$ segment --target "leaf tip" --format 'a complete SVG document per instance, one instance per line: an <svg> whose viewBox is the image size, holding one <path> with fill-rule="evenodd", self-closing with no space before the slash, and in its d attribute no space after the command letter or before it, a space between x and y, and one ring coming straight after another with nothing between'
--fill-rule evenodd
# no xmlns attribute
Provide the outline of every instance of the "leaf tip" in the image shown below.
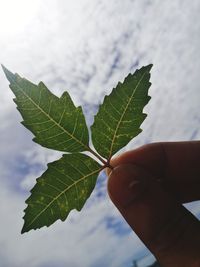
<svg viewBox="0 0 200 267"><path fill-rule="evenodd" d="M1 65L1 66L5 74L8 72L9 72L7 68L2 64Z"/></svg>
<svg viewBox="0 0 200 267"><path fill-rule="evenodd" d="M15 75L10 71L2 64L1 63L2 70L3 68L4 74L5 74L7 79L11 82L12 79L15 78Z"/></svg>
<svg viewBox="0 0 200 267"><path fill-rule="evenodd" d="M150 64L146 66L147 70L150 71L152 69L153 65L154 64Z"/></svg>
<svg viewBox="0 0 200 267"><path fill-rule="evenodd" d="M23 234L29 231L27 229L26 231L25 223L23 227L22 226L21 234Z"/></svg>
<svg viewBox="0 0 200 267"><path fill-rule="evenodd" d="M1 66L4 71L6 68L2 63Z"/></svg>

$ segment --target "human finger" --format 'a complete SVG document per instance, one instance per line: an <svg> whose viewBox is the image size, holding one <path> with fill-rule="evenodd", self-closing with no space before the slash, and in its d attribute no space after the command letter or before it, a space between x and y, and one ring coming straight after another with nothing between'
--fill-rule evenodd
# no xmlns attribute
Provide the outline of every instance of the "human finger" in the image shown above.
<svg viewBox="0 0 200 267"><path fill-rule="evenodd" d="M164 189L170 193L178 200L182 203L188 202L200 199L200 153L200 141L194 141L190 142L164 142L148 144L131 151L126 152L116 158L112 159L111 164L114 167L120 164L135 164L144 168L151 173L152 173L155 179L159 180Z"/></svg>
<svg viewBox="0 0 200 267"><path fill-rule="evenodd" d="M109 177L108 184L108 188L109 194L113 202L119 210L127 222L140 238L152 252L164 267L195 267L200 266L200 228L199 221L188 211L172 196L168 192L164 191L160 184L156 180L151 172L147 171L143 167L131 164L122 164L113 169Z"/></svg>

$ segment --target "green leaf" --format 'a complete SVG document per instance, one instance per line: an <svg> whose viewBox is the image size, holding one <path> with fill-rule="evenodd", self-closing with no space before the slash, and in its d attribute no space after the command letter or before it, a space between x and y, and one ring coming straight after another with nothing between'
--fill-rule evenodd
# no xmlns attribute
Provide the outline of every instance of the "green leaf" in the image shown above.
<svg viewBox="0 0 200 267"><path fill-rule="evenodd" d="M150 77L150 70L152 66L151 64L136 71L133 75L129 74L125 79L123 83L118 83L117 87L113 89L113 90L109 96L105 96L104 101L94 119L94 123L91 127L93 144L98 153L105 158L109 160L116 152L124 146L134 137L138 135L141 131L140 126L146 117L146 114L143 113L143 109L150 99L150 96L148 96L148 90L151 84L149 81Z"/></svg>
<svg viewBox="0 0 200 267"><path fill-rule="evenodd" d="M75 107L68 93L66 92L59 98L50 92L45 85L41 82L37 85L34 84L25 79L21 78L18 74L13 75L9 70L2 66L5 74L10 83L10 87L16 97L14 100L17 105L17 108L21 114L24 120L22 124L31 131L35 136L34 141L45 147L61 151L70 152L88 151L89 139L88 131L83 113L81 107Z"/></svg>
<svg viewBox="0 0 200 267"><path fill-rule="evenodd" d="M108 167L112 169L110 162L111 156L128 143L130 140L141 132L140 127L146 116L143 112L143 108L149 102L148 90L151 84L149 81L150 77L151 64L136 71L133 75L129 74L125 79L123 83L119 83L109 96L105 97L104 101L95 117L94 123L91 127L92 135L92 139L96 152L89 147L89 135L84 116L81 107L76 107L71 99L69 94L66 91L60 98L51 93L41 81L37 86L25 79L21 78L18 74L14 74L2 66L7 78L10 82L10 87L16 97L14 100L24 120L23 125L33 132L35 136L34 141L45 147L67 152L74 153L64 155L61 159L48 164L48 169L37 179L37 183L31 191L31 195L26 202L28 205L25 211L22 233L45 226L49 226L58 219L65 220L72 209L76 209L80 211L93 190L95 186L98 174L102 169ZM88 151L100 161L104 165L101 165L90 157L80 153L75 153L74 152Z"/></svg>
<svg viewBox="0 0 200 267"><path fill-rule="evenodd" d="M44 172L42 176L37 179L37 183L31 191L31 195L26 202L28 206L25 210L25 214L24 218L25 222L22 231L22 233L45 226L49 226L57 220L60 219L64 221L72 209L76 209L80 211L89 196L94 189L97 177L102 167L90 157L80 153L73 154L66 154L60 159L49 164L48 165L48 169Z"/></svg>

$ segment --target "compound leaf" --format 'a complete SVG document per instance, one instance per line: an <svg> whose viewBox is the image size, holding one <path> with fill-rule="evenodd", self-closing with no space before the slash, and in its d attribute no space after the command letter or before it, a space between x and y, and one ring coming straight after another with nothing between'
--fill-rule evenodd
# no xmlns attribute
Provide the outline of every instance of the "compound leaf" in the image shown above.
<svg viewBox="0 0 200 267"><path fill-rule="evenodd" d="M110 158L120 149L127 144L130 140L141 132L140 127L146 116L143 112L143 109L150 99L148 95L148 90L151 84L149 81L150 77L151 64L127 76L123 83L118 83L109 96L105 96L104 101L95 117L94 122L91 128L93 144L100 156L89 147L89 135L84 116L81 107L76 107L69 95L66 91L60 98L51 93L42 82L36 85L25 79L21 78L18 74L14 74L2 66L7 78L10 82L10 87L16 97L14 100L23 118L23 125L33 132L35 136L33 140L45 147L61 151L74 153L64 155L58 160L48 164L47 170L37 179L37 183L31 191L31 196L25 201L28 205L25 211L22 233L45 226L49 226L59 219L64 221L72 209L76 209L80 211L93 190L95 186L98 174L104 167L110 167ZM88 156L77 152L83 151L88 151L104 164L101 165Z"/></svg>
<svg viewBox="0 0 200 267"><path fill-rule="evenodd" d="M109 96L105 96L103 104L101 105L97 114L95 117L93 125L91 127L93 144L98 153L105 158L109 159L120 149L124 146L134 137L138 135L141 131L140 126L146 117L146 114L143 113L143 109L150 99L150 96L148 96L148 90L151 84L149 81L150 77L150 70L153 65L148 65L138 70L133 74L129 74L125 79L123 83L118 83L117 87L113 89L113 90Z"/></svg>
<svg viewBox="0 0 200 267"><path fill-rule="evenodd" d="M64 221L72 209L76 209L80 211L93 190L94 189L97 177L102 167L90 157L80 153L76 153L72 154L66 154L60 159L48 164L48 169L44 172L42 176L37 179L37 183L31 191L31 195L26 202L28 205L25 211L24 221L25 221L22 231L22 233L45 226L49 226L57 220L60 219Z"/></svg>
<svg viewBox="0 0 200 267"><path fill-rule="evenodd" d="M16 97L14 100L17 105L17 108L21 114L24 120L22 124L31 131L35 136L34 141L45 147L61 151L70 152L79 152L88 150L89 138L88 131L83 113L81 107L75 107L68 93L66 92L59 98L50 92L45 85L41 82L37 85L34 84L16 74L15 75L4 67L2 67L7 78L10 82L10 87Z"/></svg>

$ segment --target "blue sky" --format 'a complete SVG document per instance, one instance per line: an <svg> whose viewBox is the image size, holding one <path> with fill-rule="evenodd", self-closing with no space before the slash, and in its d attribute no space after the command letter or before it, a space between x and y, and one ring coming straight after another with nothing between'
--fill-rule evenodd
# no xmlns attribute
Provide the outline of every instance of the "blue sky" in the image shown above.
<svg viewBox="0 0 200 267"><path fill-rule="evenodd" d="M92 123L94 115L105 94L109 94L118 81L122 81L129 72L134 72L136 68L150 63L154 64L151 81L153 85L150 90L151 100L145 109L149 116L142 125L143 132L126 146L126 150L134 148L146 143L157 141L196 140L200 139L200 116L199 107L200 97L199 82L200 64L199 55L200 39L199 35L200 27L199 15L200 9L200 2L196 0L153 1L149 0L122 1L118 0L79 0L75 1L63 0L46 0L40 1L10 0L0 1L0 60L6 67L36 83L42 80L55 94L60 95L67 89L77 105L82 105L87 118L88 125ZM100 176L95 190L81 213L73 211L65 222L57 222L49 228L45 228L22 235L20 233L23 223L24 202L37 177L46 169L46 164L60 157L59 153L41 147L31 141L33 135L19 123L21 119L12 100L13 96L3 73L0 72L0 196L0 267L26 267L61 267L65 266L76 267L111 266L109 267L130 266L132 259L140 258L142 254L148 253L143 244L129 228L109 199L106 190L106 177L103 172ZM188 206L196 214L200 214L200 203L196 202Z"/></svg>

